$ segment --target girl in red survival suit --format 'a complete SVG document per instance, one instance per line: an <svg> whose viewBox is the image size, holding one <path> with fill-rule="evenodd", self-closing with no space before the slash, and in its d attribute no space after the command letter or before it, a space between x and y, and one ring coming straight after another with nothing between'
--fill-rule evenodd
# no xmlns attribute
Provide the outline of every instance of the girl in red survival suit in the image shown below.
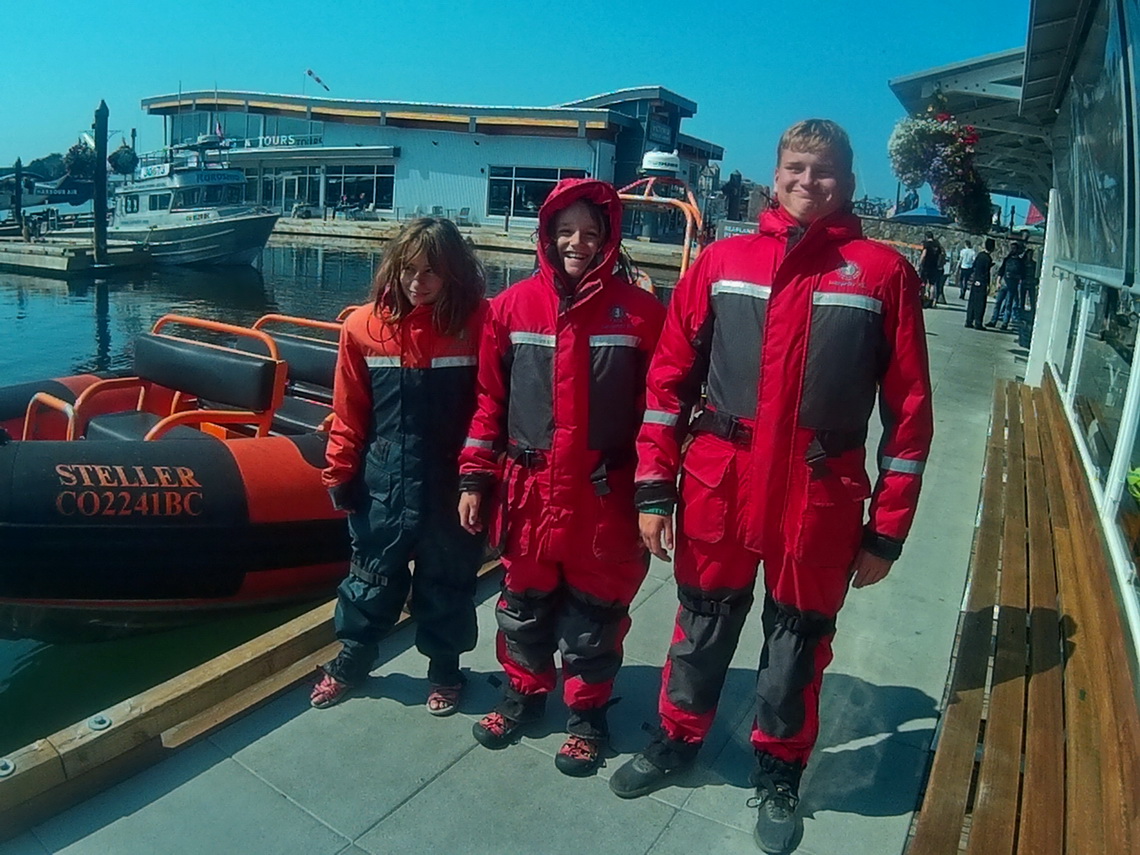
<svg viewBox="0 0 1140 855"><path fill-rule="evenodd" d="M561 652L569 736L556 757L556 768L569 775L587 775L598 766L607 731L605 711L622 658L622 641L629 627L628 606L647 572L647 557L638 542L637 517L633 499L634 441L644 408L645 371L663 323L664 309L652 296L616 273L620 254L621 202L611 185L595 180L569 179L558 184L539 211L539 271L492 300L481 344L478 407L461 459L460 519L468 532L480 532L482 499L494 495L489 524L494 542L502 547L506 573L497 611L497 654L510 683L498 708L473 726L476 739L487 748L502 748L544 713L546 695L555 688L554 652Z"/></svg>
<svg viewBox="0 0 1140 855"><path fill-rule="evenodd" d="M459 669L460 653L473 649L477 635L473 589L484 549L483 537L463 530L456 519L457 459L474 405L478 340L486 309L482 268L452 222L424 217L407 224L388 249L375 278L373 300L347 317L341 334L334 390L334 412L323 479L337 508L347 512L353 550L349 576L339 585L334 627L343 647L312 691L312 706L330 707L366 678L378 651L378 643L396 621L411 589L411 610L416 619L416 646L429 659L427 711L438 716L454 713L465 681ZM414 579L408 568L414 558Z"/></svg>

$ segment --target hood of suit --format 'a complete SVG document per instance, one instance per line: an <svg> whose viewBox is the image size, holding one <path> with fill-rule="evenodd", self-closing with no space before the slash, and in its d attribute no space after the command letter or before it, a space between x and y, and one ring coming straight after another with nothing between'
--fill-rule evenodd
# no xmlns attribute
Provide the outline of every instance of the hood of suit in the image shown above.
<svg viewBox="0 0 1140 855"><path fill-rule="evenodd" d="M538 265L545 278L555 283L564 284L564 273L560 264L551 260L552 255L556 258L555 239L551 233L554 220L557 214L580 200L586 200L599 206L608 220L608 233L598 253L600 261L587 270L575 287L580 292L596 282L608 280L617 262L620 244L623 208L617 192L611 184L599 180L574 178L559 181L539 210L538 247Z"/></svg>

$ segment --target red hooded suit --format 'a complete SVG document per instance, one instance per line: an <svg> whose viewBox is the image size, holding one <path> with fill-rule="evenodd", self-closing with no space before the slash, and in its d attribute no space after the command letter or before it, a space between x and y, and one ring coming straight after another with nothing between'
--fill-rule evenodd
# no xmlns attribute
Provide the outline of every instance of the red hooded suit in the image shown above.
<svg viewBox="0 0 1140 855"><path fill-rule="evenodd" d="M501 710L508 718L521 719L526 704L555 686L554 650L561 652L571 733L594 738L604 734L604 717L590 713L605 708L621 658L621 644L629 625L628 606L646 574L647 561L639 540L634 499L635 439L644 408L644 375L663 323L664 310L654 297L613 273L618 258L622 209L613 187L596 180L570 179L558 184L539 211L538 273L512 286L492 301L481 344L477 409L460 462L463 488L482 492L490 501L490 542L501 545L506 573L497 615L500 629L496 651L511 683ZM608 235L600 252L602 260L569 292L560 269L549 259L553 216L582 198L601 206L608 219Z"/></svg>

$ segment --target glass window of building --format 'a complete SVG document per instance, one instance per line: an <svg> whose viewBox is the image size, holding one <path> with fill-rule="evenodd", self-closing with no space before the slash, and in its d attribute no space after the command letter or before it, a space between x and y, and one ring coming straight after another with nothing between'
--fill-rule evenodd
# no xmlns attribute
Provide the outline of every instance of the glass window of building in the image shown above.
<svg viewBox="0 0 1140 855"><path fill-rule="evenodd" d="M537 218L539 209L559 180L573 177L582 178L587 176L586 170L570 168L514 167L491 166L489 169L487 215Z"/></svg>
<svg viewBox="0 0 1140 855"><path fill-rule="evenodd" d="M1088 293L1089 313L1081 358L1075 380L1073 407L1082 431L1082 436L1100 483L1104 485L1117 443L1136 340L1140 305L1129 292L1109 287L1093 286Z"/></svg>
<svg viewBox="0 0 1140 855"><path fill-rule="evenodd" d="M326 204L362 210L392 210L394 201L395 167L390 164L331 166L326 168Z"/></svg>

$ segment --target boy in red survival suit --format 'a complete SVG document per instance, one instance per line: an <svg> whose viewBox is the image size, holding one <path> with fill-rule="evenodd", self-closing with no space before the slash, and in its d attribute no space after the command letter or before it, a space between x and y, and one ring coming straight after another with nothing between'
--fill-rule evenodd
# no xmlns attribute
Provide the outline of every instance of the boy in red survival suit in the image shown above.
<svg viewBox="0 0 1140 855"><path fill-rule="evenodd" d="M752 600L758 565L763 560L766 592L762 615L765 639L757 680L757 712L751 739L758 758L756 842L768 853L795 849L802 826L796 814L799 779L818 735L818 700L822 674L830 659L835 620L848 589L880 582L898 557L913 517L933 428L919 279L896 251L862 237L860 220L849 211L854 187L851 146L844 130L831 121L807 120L790 128L779 141L775 204L761 215L758 234L720 240L705 250L675 290L647 382L647 407L638 440L637 496L643 540L654 554L665 559L674 545L672 511L677 503L676 576L680 603L659 699L662 732L610 779L615 794L629 798L646 794L692 762L712 723L724 679ZM866 473L864 444L877 394L884 425L874 492ZM864 527L864 500L871 496L870 517Z"/></svg>
<svg viewBox="0 0 1140 855"><path fill-rule="evenodd" d="M373 300L348 315L341 333L334 387L334 411L323 478L336 508L347 511L352 547L350 573L338 588L334 624L343 649L333 661L323 666L324 675L312 691L312 706L329 707L366 678L378 651L378 643L396 622L411 590L411 611L416 619L416 647L429 658L427 711L439 717L455 712L464 680L459 668L460 653L473 649L477 635L474 595L477 572L484 553L484 538L462 530L455 516L459 453L474 405L479 334L486 307L482 269L456 227L448 220L425 218L409 222L388 248L375 278Z"/></svg>
<svg viewBox="0 0 1140 855"><path fill-rule="evenodd" d="M492 300L480 354L478 407L461 460L460 520L469 531L480 530L483 499L490 501L489 527L493 544L501 545L506 572L497 610L497 654L510 682L498 707L474 726L475 739L488 748L503 748L543 714L546 697L556 686L554 652L561 652L569 735L556 758L556 768L569 775L587 775L599 765L601 748L608 736L606 711L629 623L628 607L647 572L648 558L640 540L634 499L635 439L644 408L645 372L663 323L664 309L653 296L629 283L628 271L619 272L622 205L613 187L598 180L566 179L557 185L539 211L538 272Z"/></svg>

